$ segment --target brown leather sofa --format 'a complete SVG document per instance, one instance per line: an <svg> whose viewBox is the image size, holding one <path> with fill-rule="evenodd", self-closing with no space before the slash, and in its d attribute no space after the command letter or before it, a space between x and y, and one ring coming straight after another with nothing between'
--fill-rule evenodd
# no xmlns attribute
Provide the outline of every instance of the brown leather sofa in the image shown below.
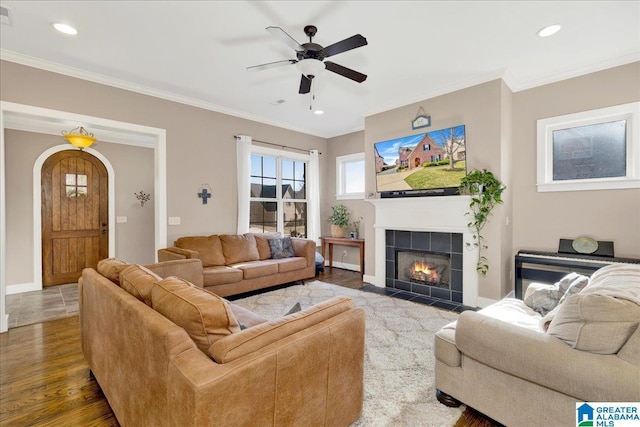
<svg viewBox="0 0 640 427"><path fill-rule="evenodd" d="M202 271L204 287L220 296L228 296L315 277L315 243L310 240L298 238L290 238L295 256L272 260L269 239L278 237L278 234L262 233L247 233L242 235L219 235L182 237L175 241L173 247L158 250L158 261L166 261L184 259L201 259L203 267Z"/></svg>
<svg viewBox="0 0 640 427"><path fill-rule="evenodd" d="M176 261L148 266L128 265L116 260L107 260L95 269L85 269L79 281L81 344L85 358L121 426L349 426L361 416L363 398L364 310L354 307L350 298L336 297L296 313L269 321L177 277L160 278L154 271L164 274L191 274L201 268L199 260Z"/></svg>

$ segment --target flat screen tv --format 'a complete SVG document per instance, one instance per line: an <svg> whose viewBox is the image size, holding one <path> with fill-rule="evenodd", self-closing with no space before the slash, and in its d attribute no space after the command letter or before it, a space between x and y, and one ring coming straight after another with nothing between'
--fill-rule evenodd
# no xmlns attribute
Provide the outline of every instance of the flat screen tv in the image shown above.
<svg viewBox="0 0 640 427"><path fill-rule="evenodd" d="M401 197L447 195L457 194L461 179L466 175L466 150L465 125L457 126L375 143L374 148L377 192L381 193L381 197Z"/></svg>

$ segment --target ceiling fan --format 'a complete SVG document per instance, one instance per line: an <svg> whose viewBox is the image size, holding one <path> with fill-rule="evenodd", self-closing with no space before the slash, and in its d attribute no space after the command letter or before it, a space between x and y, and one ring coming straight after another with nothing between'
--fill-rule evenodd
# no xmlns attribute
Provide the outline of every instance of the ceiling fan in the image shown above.
<svg viewBox="0 0 640 427"><path fill-rule="evenodd" d="M309 38L309 42L300 44L281 28L272 26L266 28L271 34L295 50L297 59L292 59L279 61L248 67L247 70L254 71L267 69L292 64L296 64L302 74L299 91L300 94L310 93L312 80L325 69L360 83L366 80L367 75L358 72L330 61L324 61L325 58L363 46L368 45L366 38L358 34L326 47L313 43L312 39L318 31L314 25L308 25L303 28L305 33Z"/></svg>

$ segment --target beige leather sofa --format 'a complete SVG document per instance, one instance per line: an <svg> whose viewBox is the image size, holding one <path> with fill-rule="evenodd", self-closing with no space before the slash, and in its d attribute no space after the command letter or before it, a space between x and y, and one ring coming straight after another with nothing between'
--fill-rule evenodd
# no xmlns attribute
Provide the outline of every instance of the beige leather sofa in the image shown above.
<svg viewBox="0 0 640 427"><path fill-rule="evenodd" d="M164 274L188 274L193 267L201 268L199 260L176 261L143 267L109 259L98 266L98 270L85 269L79 281L81 344L87 362L122 427L133 426L349 426L360 417L363 402L364 310L354 307L350 298L338 297L279 319L268 321L178 277L161 278L152 271L160 271Z"/></svg>
<svg viewBox="0 0 640 427"><path fill-rule="evenodd" d="M226 296L238 294L268 287L315 277L315 243L309 239L291 238L294 256L280 259L272 259L268 240L279 236L277 234L263 233L247 233L243 235L221 235L181 237L174 242L174 246L158 251L158 261L165 261L181 259L201 259L203 266L203 282L205 288L221 296Z"/></svg>
<svg viewBox="0 0 640 427"><path fill-rule="evenodd" d="M576 402L640 402L640 270L640 266L609 266L595 272L586 288L569 297L545 318L527 306L520 300L508 298L477 312L464 311L455 323L446 326L435 335L435 383L440 402L453 406L463 403L507 426L576 426Z"/></svg>

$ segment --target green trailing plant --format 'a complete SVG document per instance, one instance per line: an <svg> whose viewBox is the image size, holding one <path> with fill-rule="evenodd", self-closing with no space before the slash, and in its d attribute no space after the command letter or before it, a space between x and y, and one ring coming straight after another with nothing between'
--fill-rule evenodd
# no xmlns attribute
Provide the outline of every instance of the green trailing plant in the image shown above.
<svg viewBox="0 0 640 427"><path fill-rule="evenodd" d="M481 232L488 220L494 207L498 204L504 203L501 196L506 187L489 171L483 169L482 171L478 170L473 170L461 180L460 189L460 194L468 194L471 196L470 207L470 211L466 214L471 217L471 221L467 225L473 232L474 243L467 243L467 247L478 248L478 258L476 269L481 275L486 275L489 267L486 257L482 255L482 251L488 247L483 243L484 239Z"/></svg>
<svg viewBox="0 0 640 427"><path fill-rule="evenodd" d="M327 219L327 221L333 224L344 228L349 225L349 213L345 205L341 204L331 206L332 213Z"/></svg>

